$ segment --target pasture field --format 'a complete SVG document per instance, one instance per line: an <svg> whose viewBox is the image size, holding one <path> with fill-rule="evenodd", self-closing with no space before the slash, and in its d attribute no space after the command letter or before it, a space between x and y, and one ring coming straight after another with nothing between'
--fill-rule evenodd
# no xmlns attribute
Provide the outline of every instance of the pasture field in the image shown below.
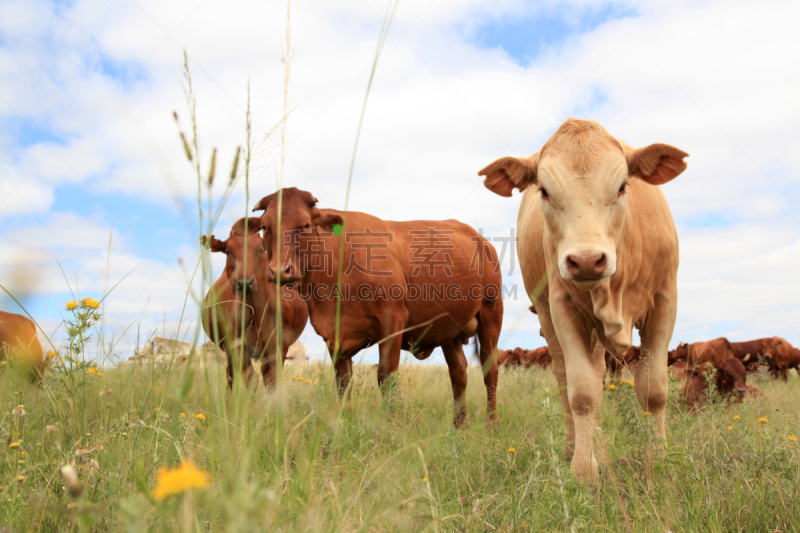
<svg viewBox="0 0 800 533"><path fill-rule="evenodd" d="M330 363L288 368L275 394L269 396L260 382L255 392L238 385L227 394L223 366L155 366L147 364L103 370L84 369L74 374L48 371L41 389L20 379L9 369L0 374L2 454L0 458L0 525L3 531L574 531L800 531L800 445L793 436L800 434L800 380L792 374L788 383L756 379L766 397L740 405L717 402L691 414L678 401L679 383L670 383L667 448L647 459L654 429L635 401L631 384L617 381L604 392L600 451L601 475L596 488L575 479L564 459L564 419L554 379L549 371L502 369L499 384L499 418L493 425L485 421L485 391L478 366L470 366L467 402L470 418L465 428L452 430L452 395L446 367L403 364L391 402L383 402L372 366L357 365L350 400L342 403L334 390ZM155 490L159 468L176 468L183 459L197 465L162 479L161 492ZM73 463L79 486L62 476L60 466Z"/></svg>

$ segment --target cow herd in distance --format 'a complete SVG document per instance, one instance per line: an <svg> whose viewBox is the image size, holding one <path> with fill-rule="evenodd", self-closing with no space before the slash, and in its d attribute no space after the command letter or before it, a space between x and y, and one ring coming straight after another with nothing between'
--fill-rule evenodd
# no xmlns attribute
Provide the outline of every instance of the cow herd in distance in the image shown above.
<svg viewBox="0 0 800 533"><path fill-rule="evenodd" d="M391 394L403 349L423 361L438 347L442 349L452 385L455 427L466 421L467 360L463 348L473 336L486 390L488 418L497 418L498 364L551 367L558 384L566 423L566 442L573 472L591 483L599 473L593 440L608 369L617 376L624 365L634 374L636 397L643 411L653 418L659 439L665 439L665 411L670 368L686 379L682 395L693 407L704 403L711 382L723 394L758 396L758 390L745 384L746 373L765 363L774 377L800 365L800 351L779 337L735 344L726 339L688 344L669 352L677 311L678 235L661 186L685 171L687 153L664 143L635 148L612 136L596 121L569 119L530 158L502 157L480 170L486 189L509 198L515 188L522 192L517 224L517 253L531 312L537 315L547 348L504 351L497 345L503 322L503 282L496 248L474 228L455 220L386 221L370 214L321 208L310 192L288 187L259 200L252 210L261 214L237 220L224 241L210 235L199 238L204 248L226 256L225 268L205 298L201 321L206 334L228 354L227 371L229 388L240 375L248 383L252 378L254 360L261 359L262 380L269 391L274 390L280 365L309 322L325 342L332 359L339 395L346 396L353 372L353 356L368 347L378 345L377 381L382 393ZM4 356L21 353L39 375L47 366L31 320L3 312L0 322ZM632 348L632 327L638 328L642 346Z"/></svg>

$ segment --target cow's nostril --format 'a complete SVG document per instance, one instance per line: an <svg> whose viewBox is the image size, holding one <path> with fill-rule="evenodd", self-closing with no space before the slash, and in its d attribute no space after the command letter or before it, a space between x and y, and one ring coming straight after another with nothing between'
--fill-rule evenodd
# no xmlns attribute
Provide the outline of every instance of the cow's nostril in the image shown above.
<svg viewBox="0 0 800 533"><path fill-rule="evenodd" d="M600 259L596 261L595 266L596 269L601 272L605 270L607 261L606 260L606 255L604 254L603 253Z"/></svg>

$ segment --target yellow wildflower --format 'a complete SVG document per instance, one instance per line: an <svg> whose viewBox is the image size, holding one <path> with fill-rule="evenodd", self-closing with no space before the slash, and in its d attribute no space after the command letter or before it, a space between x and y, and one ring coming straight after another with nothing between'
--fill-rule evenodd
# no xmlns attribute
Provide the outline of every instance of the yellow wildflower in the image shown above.
<svg viewBox="0 0 800 533"><path fill-rule="evenodd" d="M205 420L206 418L204 414L202 413L197 413L196 416L197 419L201 420Z"/></svg>
<svg viewBox="0 0 800 533"><path fill-rule="evenodd" d="M97 374L98 370L97 368L93 367L87 370L88 373L93 374Z"/></svg>
<svg viewBox="0 0 800 533"><path fill-rule="evenodd" d="M734 420L739 420L740 418L740 416L738 415L734 415L733 420L736 421Z"/></svg>
<svg viewBox="0 0 800 533"><path fill-rule="evenodd" d="M651 412L647 412L647 411L642 414L645 416L651 416Z"/></svg>
<svg viewBox="0 0 800 533"><path fill-rule="evenodd" d="M632 387L635 387L634 382L629 380L629 381L626 382Z"/></svg>
<svg viewBox="0 0 800 533"><path fill-rule="evenodd" d="M22 449L19 453L19 456L24 457L26 454L27 453L23 450Z"/></svg>
<svg viewBox="0 0 800 533"><path fill-rule="evenodd" d="M616 388L614 384L610 384L609 386L609 390L615 390Z"/></svg>
<svg viewBox="0 0 800 533"><path fill-rule="evenodd" d="M181 411L180 416L181 418L185 418L186 416L186 414L182 412Z"/></svg>
<svg viewBox="0 0 800 533"><path fill-rule="evenodd" d="M509 447L508 450L508 452L512 453L516 455L516 449L513 447Z"/></svg>
<svg viewBox="0 0 800 533"><path fill-rule="evenodd" d="M25 476L19 475L14 479L18 482L23 482L26 478Z"/></svg>
<svg viewBox="0 0 800 533"><path fill-rule="evenodd" d="M10 449L11 448L18 448L22 445L21 444L20 442L13 442L9 444Z"/></svg>
<svg viewBox="0 0 800 533"><path fill-rule="evenodd" d="M6 365L7 363L7 361L3 360L4 361L0 362L0 365Z"/></svg>
<svg viewBox="0 0 800 533"><path fill-rule="evenodd" d="M99 307L99 302L88 297L82 300L82 304L83 303L87 306L95 309Z"/></svg>
<svg viewBox="0 0 800 533"><path fill-rule="evenodd" d="M153 494L155 498L161 500L168 496L180 493L193 488L203 488L208 487L211 483L211 479L205 471L198 469L192 461L181 462L180 467L172 469L162 468L157 472L156 486Z"/></svg>
<svg viewBox="0 0 800 533"><path fill-rule="evenodd" d="M304 378L301 376L299 376L298 379L300 381L304 381Z"/></svg>
<svg viewBox="0 0 800 533"><path fill-rule="evenodd" d="M57 355L58 354L54 351L51 350L47 352L47 354L48 356L53 357Z"/></svg>
<svg viewBox="0 0 800 533"><path fill-rule="evenodd" d="M304 380L306 381L306 383L310 384L313 382L309 379Z"/></svg>
<svg viewBox="0 0 800 533"><path fill-rule="evenodd" d="M423 482L427 482L428 480L428 478L427 477L423 477L422 480Z"/></svg>
<svg viewBox="0 0 800 533"><path fill-rule="evenodd" d="M792 435L788 437L788 440L792 442L797 442L797 437L794 435Z"/></svg>
<svg viewBox="0 0 800 533"><path fill-rule="evenodd" d="M102 373L98 371L96 375L99 377L102 377L103 375Z"/></svg>
<svg viewBox="0 0 800 533"><path fill-rule="evenodd" d="M765 417L761 417L760 419L759 417L759 422L762 423L767 423L768 421L769 420Z"/></svg>
<svg viewBox="0 0 800 533"><path fill-rule="evenodd" d="M733 426L731 424L729 427L728 425L728 429L729 431L733 430Z"/></svg>
<svg viewBox="0 0 800 533"><path fill-rule="evenodd" d="M77 303L73 300L65 303L66 307L68 310L72 310L76 308L77 307Z"/></svg>

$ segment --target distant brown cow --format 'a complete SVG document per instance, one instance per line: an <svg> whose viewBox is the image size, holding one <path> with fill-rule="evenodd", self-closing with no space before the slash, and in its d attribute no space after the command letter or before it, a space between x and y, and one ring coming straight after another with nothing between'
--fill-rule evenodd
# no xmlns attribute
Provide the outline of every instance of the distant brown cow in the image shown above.
<svg viewBox="0 0 800 533"><path fill-rule="evenodd" d="M717 366L720 366L731 357L735 357L735 354L729 342L726 338L723 337L709 341L698 342L690 344L688 350L687 363L690 368L693 368L704 362L710 362Z"/></svg>
<svg viewBox="0 0 800 533"><path fill-rule="evenodd" d="M546 345L542 347L532 350L528 351L528 359L531 365L537 365L542 368L546 369L550 367L552 363L552 358L549 349Z"/></svg>
<svg viewBox="0 0 800 533"><path fill-rule="evenodd" d="M750 369L757 363L762 361L768 365L770 375L776 378L780 375L786 382L793 355L793 347L786 340L779 337L771 337L741 342L734 342L730 343L736 357L739 359Z"/></svg>
<svg viewBox="0 0 800 533"><path fill-rule="evenodd" d="M626 352L621 359L616 357L607 351L605 355L606 361L606 367L612 379L621 377L623 367L631 370L635 370L638 365L640 357L640 346L631 346Z"/></svg>
<svg viewBox="0 0 800 533"><path fill-rule="evenodd" d="M261 366L262 379L266 387L271 390L275 387L277 364L277 335L276 326L278 302L281 301L282 362L285 362L289 348L301 335L308 320L308 312L305 302L299 298L295 290L287 286L281 287L282 298L278 298L275 285L268 281L268 260L259 231L263 230L260 217L247 218L247 239L245 239L245 219L240 219L233 225L229 238L223 242L211 236L208 246L212 252L226 253L227 257L225 270L206 297L203 325L207 335L222 345L228 357L228 385L232 387L234 358L242 354L241 368L245 381L249 382L252 372L251 360L265 356ZM240 342L243 323L245 328L245 343L240 352ZM242 306L242 298L246 299L247 305Z"/></svg>
<svg viewBox="0 0 800 533"><path fill-rule="evenodd" d="M37 328L33 321L22 315L0 311L0 361L12 361L22 366L25 372L29 374L32 380L36 381L40 379L44 372L46 365L46 361L37 334Z"/></svg>
<svg viewBox="0 0 800 533"><path fill-rule="evenodd" d="M748 391L746 384L746 371L743 364L737 358L733 357L728 359L719 365L709 361L701 362L688 377L681 394L684 401L690 405L693 409L701 406L707 401L710 382L715 388L719 395L725 398L733 397L740 403Z"/></svg>
<svg viewBox="0 0 800 533"><path fill-rule="evenodd" d="M387 393L388 378L398 370L401 349L408 350L419 359L426 359L435 348L441 346L449 369L455 404L454 425L459 426L466 418L465 392L467 379L467 364L462 345L477 334L486 390L489 417L496 418L497 344L502 324L503 304L500 294L502 280L495 248L474 229L457 221L386 221L365 213L318 209L315 198L308 192L291 188L282 190L281 210L277 193L264 197L253 209L263 211L264 241L270 257L269 271L272 280L295 285L307 301L312 326L325 341L333 361L340 393L345 393L352 374L352 357L366 347L379 344L378 384Z"/></svg>

